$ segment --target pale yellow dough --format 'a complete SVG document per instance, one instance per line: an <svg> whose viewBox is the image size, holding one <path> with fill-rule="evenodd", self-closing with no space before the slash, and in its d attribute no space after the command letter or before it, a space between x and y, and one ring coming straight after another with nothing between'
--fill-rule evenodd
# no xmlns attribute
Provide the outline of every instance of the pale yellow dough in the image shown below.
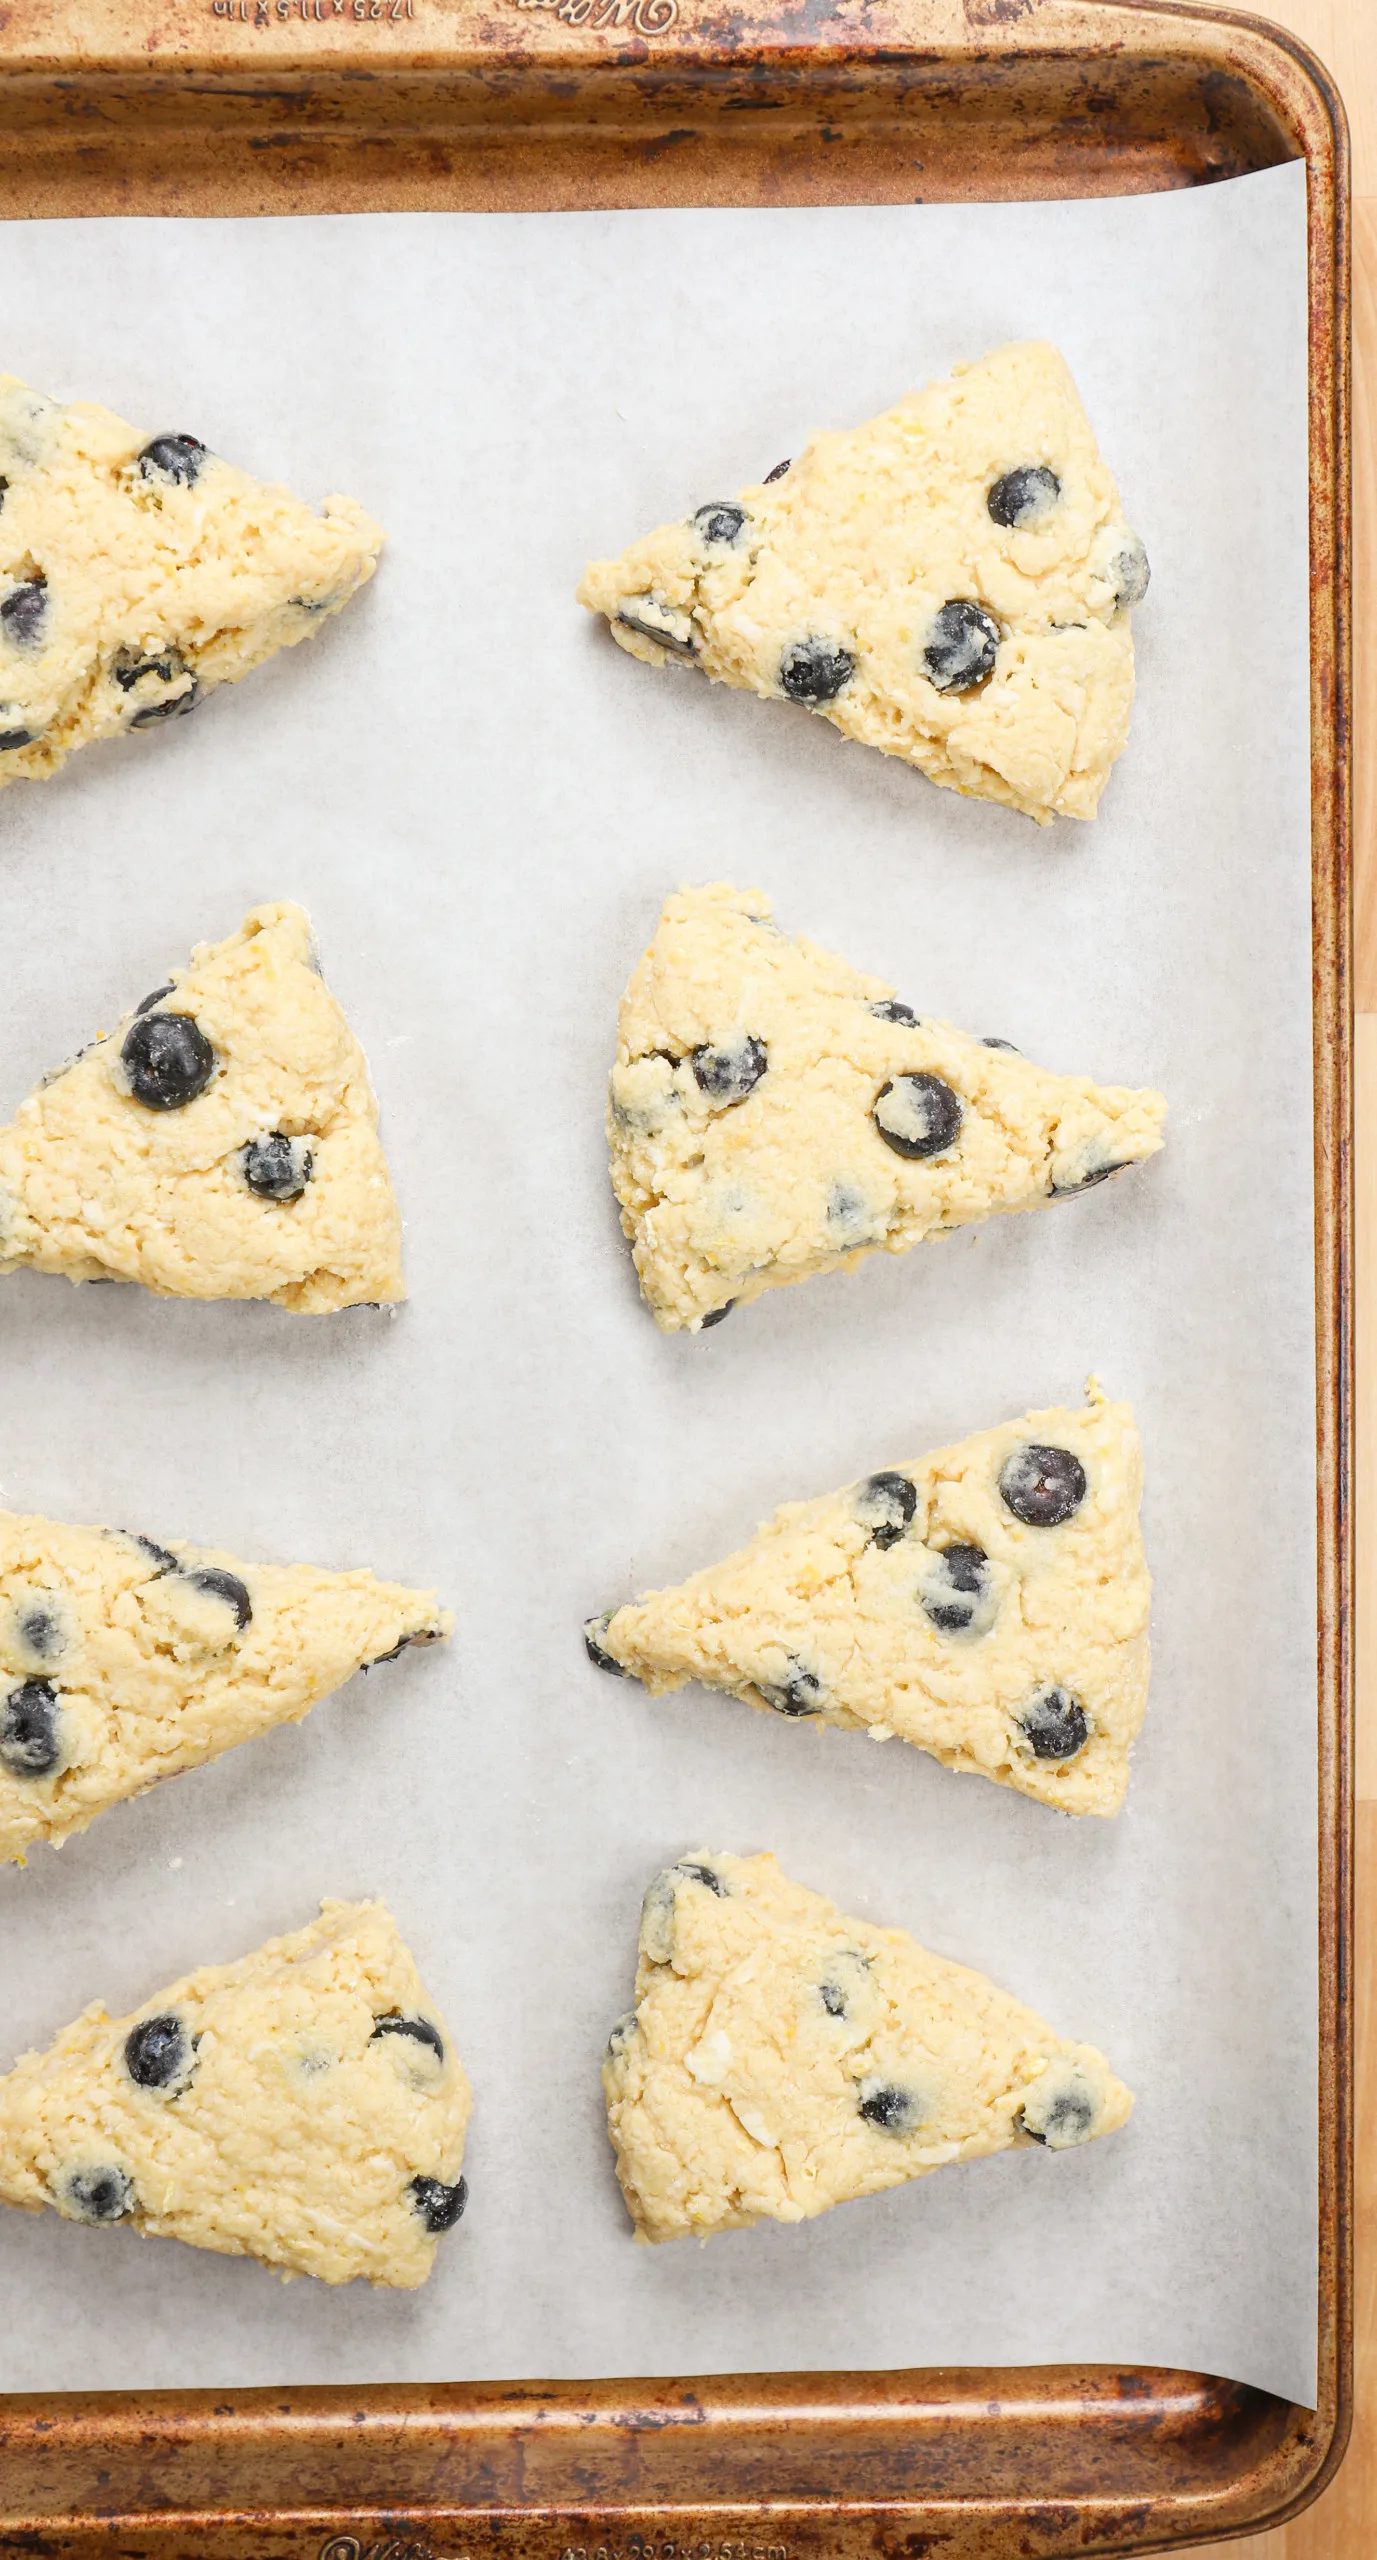
<svg viewBox="0 0 1377 2560"><path fill-rule="evenodd" d="M1063 359L1050 344L1006 345L856 429L815 434L782 475L652 532L617 559L590 563L577 594L631 654L660 666L668 655L760 697L803 700L848 736L911 762L939 784L1049 821L1054 814L1092 818L1113 762L1126 744L1135 677L1129 606L1145 592L1148 570ZM961 690L932 680L952 670L927 658L943 607L977 607L987 618L988 671ZM1048 502L1023 509L1029 520L1001 525L990 512L1011 473L1039 471ZM840 677L849 659L852 671L829 699L808 691L810 650Z"/></svg>
<svg viewBox="0 0 1377 2560"><path fill-rule="evenodd" d="M439 1608L434 1593L381 1582L365 1569L330 1573L304 1565L250 1565L221 1550L0 1511L0 1860L20 1858L37 1841L61 1842L113 1805L307 1711L359 1670L407 1646L440 1640L452 1633L453 1615Z"/></svg>
<svg viewBox="0 0 1377 2560"><path fill-rule="evenodd" d="M165 988L36 1089L0 1134L0 1276L23 1265L72 1279L134 1281L159 1294L205 1299L264 1298L294 1312L313 1313L404 1298L400 1219L379 1137L377 1108L362 1051L320 975L307 917L297 905L255 908L239 932L217 945L201 944ZM131 1089L125 1046L149 1014L191 1016L213 1052L213 1069L203 1090L178 1108L148 1108ZM264 1198L248 1185L246 1151L274 1137L294 1142L304 1185L293 1199Z"/></svg>
<svg viewBox="0 0 1377 2560"><path fill-rule="evenodd" d="M656 1590L588 1624L589 1647L660 1695L694 1681L787 1716L904 1738L956 1771L974 1772L1068 1813L1111 1815L1121 1807L1148 1691L1150 1581L1139 1526L1142 1454L1129 1407L1096 1400L1084 1410L1044 1409L870 1477L840 1493L782 1507L739 1552L676 1587ZM1016 1473L1029 1449L1054 1452L1083 1489L1060 1522L1034 1524L1015 1513L1004 1487L1023 1500Z"/></svg>
<svg viewBox="0 0 1377 2560"><path fill-rule="evenodd" d="M181 478L159 461L159 443L95 404L57 404L10 375L0 377L0 781L51 775L81 744L178 716L219 683L235 680L281 648L308 638L375 571L381 531L352 499L332 495L319 516L282 488L262 483L210 452L181 454ZM187 439L163 439L164 454Z"/></svg>
<svg viewBox="0 0 1377 2560"><path fill-rule="evenodd" d="M606 1120L613 1183L646 1301L662 1330L693 1329L769 1289L853 1264L873 1249L900 1254L922 1240L1001 1212L1043 1207L1159 1150L1166 1107L1162 1095L1045 1071L1012 1051L891 1002L893 986L772 925L766 896L719 883L673 895L622 999ZM956 1133L921 1158L897 1152L878 1124L887 1115L902 1140L905 1096L936 1097L943 1087Z"/></svg>
<svg viewBox="0 0 1377 2560"><path fill-rule="evenodd" d="M643 1905L635 2010L614 2027L602 2076L619 2180L640 2241L701 2237L766 2218L793 2223L940 2168L1019 2145L1060 2151L1122 2127L1134 2101L1095 2047L1063 2041L1034 2013L978 1973L928 1953L903 1931L860 1922L782 1875L773 1857L699 1851L654 1880Z"/></svg>
<svg viewBox="0 0 1377 2560"><path fill-rule="evenodd" d="M116 2021L96 2001L42 2053L25 2054L0 2082L0 2200L36 2212L47 2206L86 2224L123 2224L221 2253L253 2257L284 2274L415 2289L429 2276L439 2235L464 2209L460 2172L471 2097L457 2054L385 1906L325 1901L319 1920L233 1964L201 1968Z"/></svg>

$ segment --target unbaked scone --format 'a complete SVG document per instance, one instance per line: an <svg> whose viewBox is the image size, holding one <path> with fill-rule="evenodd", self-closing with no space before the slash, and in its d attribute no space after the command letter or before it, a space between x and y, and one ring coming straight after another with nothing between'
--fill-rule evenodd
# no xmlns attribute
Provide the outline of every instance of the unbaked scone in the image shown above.
<svg viewBox="0 0 1377 2560"><path fill-rule="evenodd" d="M202 1967L117 2021L96 2001L45 2052L25 2054L0 2081L0 2202L93 2225L130 2224L138 2230L340 2285L360 2276L377 2285L415 2289L430 2275L438 2236L458 2223L467 2197L461 2168L471 2096L451 2040L385 1905L324 1901L319 1920L231 1965Z"/></svg>
<svg viewBox="0 0 1377 2560"><path fill-rule="evenodd" d="M930 1954L904 1932L851 1919L821 1895L789 1882L772 1857L696 1852L654 1880L643 1902L635 2008L613 2027L602 2074L618 2177L640 2241L707 2236L764 2218L793 2223L956 2162L1023 2145L1059 2152L1122 2127L1133 2099L1095 2047L1063 2041L1033 2012L977 1972Z"/></svg>
<svg viewBox="0 0 1377 2560"><path fill-rule="evenodd" d="M612 1179L645 1299L662 1330L699 1330L767 1290L853 1264L872 1250L903 1253L922 1240L1002 1212L1036 1208L1088 1189L1162 1147L1163 1096L1042 1070L1001 1040L978 1038L896 1000L890 984L773 925L767 897L719 883L672 896L622 998L606 1116Z"/></svg>
<svg viewBox="0 0 1377 2560"><path fill-rule="evenodd" d="M381 1582L365 1569L329 1572L304 1565L248 1564L225 1551L0 1511L0 1860L19 1859L40 1839L57 1844L111 1806L287 1721L297 1721L357 1671L452 1633L453 1615L439 1607L434 1593Z"/></svg>
<svg viewBox="0 0 1377 2560"><path fill-rule="evenodd" d="M378 1114L363 1053L320 974L307 917L297 905L281 904L256 908L226 942L197 946L190 963L32 1093L0 1136L0 1276L23 1265L71 1279L136 1281L159 1295L268 1300L291 1311L311 1313L402 1299L401 1223L378 1133Z"/></svg>
<svg viewBox="0 0 1377 2560"><path fill-rule="evenodd" d="M1044 1409L860 1481L840 1493L782 1507L740 1551L675 1587L653 1591L586 1624L585 1643L599 1668L632 1674L656 1695L696 1682L786 1717L865 1729L873 1739L903 1738L957 1771L977 1773L1068 1813L1111 1815L1120 1809L1148 1694L1150 1580L1139 1527L1142 1451L1129 1406L1096 1400L1084 1410Z"/></svg>
<svg viewBox="0 0 1377 2560"><path fill-rule="evenodd" d="M939 784L1049 820L1056 814L1092 818L1112 764L1126 743L1135 681L1130 612L1147 591L1148 566L1142 542L1130 529L1062 356L1048 343L1006 345L858 428L814 435L801 455L727 501L713 501L587 570L577 594L629 653L660 666L669 655L731 686L808 706L849 736L911 762Z"/></svg>
<svg viewBox="0 0 1377 2560"><path fill-rule="evenodd" d="M0 783L54 773L76 746L187 713L217 684L236 679L277 651L307 638L375 571L381 531L352 499L332 495L319 516L283 488L257 481L186 434L146 435L94 403L60 404L0 374Z"/></svg>

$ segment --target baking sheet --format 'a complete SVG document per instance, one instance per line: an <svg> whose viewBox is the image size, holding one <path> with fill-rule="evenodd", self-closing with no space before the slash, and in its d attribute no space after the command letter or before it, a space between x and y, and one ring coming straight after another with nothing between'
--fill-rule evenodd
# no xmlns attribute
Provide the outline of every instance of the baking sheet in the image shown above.
<svg viewBox="0 0 1377 2560"><path fill-rule="evenodd" d="M1312 1250L1304 202L1301 165L1182 195L1081 205L11 225L0 240L7 365L58 395L99 397L152 430L185 429L308 495L352 491L390 531L379 579L322 635L160 735L85 752L57 781L0 795L0 1107L257 899L301 898L373 1066L408 1233L409 1306L314 1320L21 1277L4 1284L0 1497L11 1505L436 1583L460 1616L454 1647L374 1674L289 1728L172 1784L0 1882L0 2054L42 2041L96 1994L117 2010L308 1917L322 1893L389 1898L476 2086L468 2214L420 2296L335 2292L134 2235L0 2216L0 2387L196 2386L1101 2360L1201 2367L1314 2401L1316 1996ZM584 558L764 472L816 426L859 420L962 357L1031 333L1061 344L1152 560L1134 734L1094 826L1047 830L942 792L796 712L630 663L571 601ZM639 1306L607 1186L600 1114L619 992L670 888L717 876L766 887L783 922L893 980L906 998L1059 1067L1163 1087L1172 1106L1166 1155L1086 1199L765 1299L705 1338L661 1338ZM1091 1369L1141 1417L1155 1593L1153 1693L1125 1814L1078 1826L894 1744L798 1728L694 1691L657 1705L585 1665L581 1616L728 1551L769 1509L1080 1388ZM804 2225L652 2251L632 2246L604 2133L597 2066L606 2029L629 1999L641 1889L658 1865L695 1846L774 1849L789 1874L994 1976L1068 2033L1098 2042L1139 2094L1127 2132L1059 2159L1007 2154Z"/></svg>

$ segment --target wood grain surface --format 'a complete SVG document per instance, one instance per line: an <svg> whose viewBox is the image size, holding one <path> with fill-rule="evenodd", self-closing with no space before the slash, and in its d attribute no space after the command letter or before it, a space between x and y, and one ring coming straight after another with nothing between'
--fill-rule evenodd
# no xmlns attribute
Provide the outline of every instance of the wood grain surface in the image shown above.
<svg viewBox="0 0 1377 2560"><path fill-rule="evenodd" d="M1352 130L1354 203L1354 469L1355 792L1357 1225L1357 1805L1355 2010L1357 2034L1356 2271L1355 2306L1356 2415L1349 2455L1329 2492L1292 2523L1243 2541L1207 2546L1217 2560L1377 2560L1377 1945L1377 1542L1367 1532L1377 1492L1377 1331L1373 1319L1377 1274L1377 648L1371 632L1377 597L1377 0L1275 0L1254 10L1305 39L1335 74L1343 91Z"/></svg>

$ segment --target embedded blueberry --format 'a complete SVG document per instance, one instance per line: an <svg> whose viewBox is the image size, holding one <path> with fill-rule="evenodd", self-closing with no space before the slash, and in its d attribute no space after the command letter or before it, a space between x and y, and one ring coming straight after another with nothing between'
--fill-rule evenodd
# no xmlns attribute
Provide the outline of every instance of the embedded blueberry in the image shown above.
<svg viewBox="0 0 1377 2560"><path fill-rule="evenodd" d="M751 1035L744 1035L728 1044L716 1045L705 1044L692 1051L690 1061L698 1087L711 1100L729 1106L743 1102L768 1070L768 1050L765 1042Z"/></svg>
<svg viewBox="0 0 1377 2560"><path fill-rule="evenodd" d="M174 696L142 705L134 714L129 723L130 730L138 730L189 714L201 699L199 681L194 675L190 686Z"/></svg>
<svg viewBox="0 0 1377 2560"><path fill-rule="evenodd" d="M582 1630L586 1652L590 1660L597 1668L618 1677L627 1676L624 1666L611 1656L599 1639L607 1632L613 1612L609 1610L585 1620Z"/></svg>
<svg viewBox="0 0 1377 2560"><path fill-rule="evenodd" d="M166 982L144 997L135 1008L136 1017L146 1014L159 1004L163 998L174 991L174 982Z"/></svg>
<svg viewBox="0 0 1377 2560"><path fill-rule="evenodd" d="M153 677L165 685L171 685L187 673L186 662L178 648L170 647L155 655L143 655L135 648L125 648L116 653L110 668L111 679L125 692L130 692L144 678ZM190 711L199 699L199 679L193 674L189 687L172 697L143 704L135 710L130 721L131 728L141 728Z"/></svg>
<svg viewBox="0 0 1377 2560"><path fill-rule="evenodd" d="M923 2117L916 2093L902 2085L870 2078L859 2083L858 2107L862 2118L878 2129L897 2136L906 2135L916 2129Z"/></svg>
<svg viewBox="0 0 1377 2560"><path fill-rule="evenodd" d="M992 1036L988 1036L983 1038L980 1044L990 1049L1005 1051L1017 1055L1023 1054L1015 1044L1003 1038Z"/></svg>
<svg viewBox="0 0 1377 2560"><path fill-rule="evenodd" d="M920 1019L908 1005L898 1000L891 999L869 1003L868 1008L875 1017L887 1023L914 1028L921 1027Z"/></svg>
<svg viewBox="0 0 1377 2560"><path fill-rule="evenodd" d="M961 693L970 690L988 676L995 666L1001 631L987 610L972 601L959 599L946 602L934 616L922 654L928 678L939 692Z"/></svg>
<svg viewBox="0 0 1377 2560"><path fill-rule="evenodd" d="M1059 2079L1054 2072L1044 2076L1051 2086L1037 2083L1015 2118L1019 2128L1038 2144L1056 2149L1074 2147L1091 2137L1098 2109L1094 2091L1080 2073L1074 2069Z"/></svg>
<svg viewBox="0 0 1377 2560"><path fill-rule="evenodd" d="M1121 608L1130 609L1141 603L1146 595L1150 582L1150 569L1145 547L1138 535L1129 533L1109 564L1109 574L1114 583L1115 601Z"/></svg>
<svg viewBox="0 0 1377 2560"><path fill-rule="evenodd" d="M1049 1196L1053 1198L1075 1197L1089 1188L1095 1187L1126 1167L1123 1163L1111 1162L1092 1169L1075 1182L1060 1185L1055 1183L1050 1185Z"/></svg>
<svg viewBox="0 0 1377 2560"><path fill-rule="evenodd" d="M736 1302L730 1299L719 1308L710 1311L702 1317L698 1330L710 1329L721 1323L732 1312Z"/></svg>
<svg viewBox="0 0 1377 2560"><path fill-rule="evenodd" d="M4 498L8 491L10 484L7 478L0 476L0 509L3 509Z"/></svg>
<svg viewBox="0 0 1377 2560"><path fill-rule="evenodd" d="M763 485L768 485L784 477L792 466L791 459L786 459L772 468L765 476Z"/></svg>
<svg viewBox="0 0 1377 2560"><path fill-rule="evenodd" d="M215 1052L197 1022L190 1015L153 1012L137 1017L126 1035L120 1052L133 1098L149 1109L162 1111L183 1108L205 1090L215 1070Z"/></svg>
<svg viewBox="0 0 1377 2560"><path fill-rule="evenodd" d="M797 703L812 706L834 699L853 677L856 663L854 655L844 647L819 638L809 638L790 647L780 661L779 682L786 696Z"/></svg>
<svg viewBox="0 0 1377 2560"><path fill-rule="evenodd" d="M923 1606L932 1624L943 1634L967 1633L989 1591L988 1558L977 1544L959 1542L937 1552L935 1577L921 1594Z"/></svg>
<svg viewBox="0 0 1377 2560"><path fill-rule="evenodd" d="M733 502L713 502L700 507L694 514L692 523L706 544L735 545L748 520L747 509Z"/></svg>
<svg viewBox="0 0 1377 2560"><path fill-rule="evenodd" d="M720 1898L727 1898L727 1888L721 1876L709 1864L691 1860L682 1860L677 1863L674 1871L702 1885Z"/></svg>
<svg viewBox="0 0 1377 2560"><path fill-rule="evenodd" d="M292 1138L279 1130L247 1143L241 1154L240 1162L246 1184L259 1198L286 1204L300 1197L311 1180L314 1168L312 1151L301 1140Z"/></svg>
<svg viewBox="0 0 1377 2560"><path fill-rule="evenodd" d="M0 1708L0 1763L14 1778L46 1777L58 1767L62 1757L59 1729L59 1700L53 1686L44 1679L29 1679L9 1692Z"/></svg>
<svg viewBox="0 0 1377 2560"><path fill-rule="evenodd" d="M408 2190L415 2210L429 2234L442 2234L452 2229L462 2217L468 2199L467 2180L461 2176L456 2184L450 2185L429 2176L417 2176L410 2181Z"/></svg>
<svg viewBox="0 0 1377 2560"><path fill-rule="evenodd" d="M825 1981L819 1987L819 1995L823 2006L830 2017L844 2017L847 2013L847 1997L844 1988L834 1981Z"/></svg>
<svg viewBox="0 0 1377 2560"><path fill-rule="evenodd" d="M946 1082L931 1073L919 1072L900 1076L884 1084L871 1110L878 1134L893 1151L908 1160L924 1160L946 1151L955 1141L962 1127L963 1107L959 1097Z"/></svg>
<svg viewBox="0 0 1377 2560"><path fill-rule="evenodd" d="M622 2015L614 2024L609 2034L605 2050L605 2059L612 2060L618 2059L639 2027L638 2013L633 2010Z"/></svg>
<svg viewBox="0 0 1377 2560"><path fill-rule="evenodd" d="M134 1536L134 1541L157 1566L159 1575L178 1569L178 1559L172 1552L140 1533L124 1533Z"/></svg>
<svg viewBox="0 0 1377 2560"><path fill-rule="evenodd" d="M188 1572L184 1578L197 1591L225 1602L233 1612L237 1629L241 1630L250 1623L253 1613L249 1592L240 1577L222 1568L207 1567Z"/></svg>
<svg viewBox="0 0 1377 2560"><path fill-rule="evenodd" d="M71 2217L95 2224L112 2224L135 2211L137 2199L133 2183L126 2172L114 2165L69 2171L62 2182L62 2199Z"/></svg>
<svg viewBox="0 0 1377 2560"><path fill-rule="evenodd" d="M898 1472L882 1471L861 1483L855 1495L855 1509L858 1520L870 1530L873 1543L883 1550L893 1546L905 1535L914 1517L917 1501L917 1489L912 1480Z"/></svg>
<svg viewBox="0 0 1377 2560"><path fill-rule="evenodd" d="M0 753L17 750L35 742L35 733L21 727L0 728Z"/></svg>
<svg viewBox="0 0 1377 2560"><path fill-rule="evenodd" d="M189 2078L195 2059L194 2041L188 2036L183 2019L173 2011L142 2020L128 2033L123 2050L124 2065L130 2077L140 2088L164 2090Z"/></svg>
<svg viewBox="0 0 1377 2560"><path fill-rule="evenodd" d="M697 658L698 648L691 619L687 614L664 605L653 594L621 599L616 608L616 620L639 635L687 659Z"/></svg>
<svg viewBox="0 0 1377 2560"><path fill-rule="evenodd" d="M37 643L46 611L48 597L47 580L40 574L14 588L0 603L0 627L10 641L19 646L32 646Z"/></svg>
<svg viewBox="0 0 1377 2560"><path fill-rule="evenodd" d="M825 1705L828 1693L826 1685L816 1673L810 1670L796 1657L789 1657L788 1676L782 1682L770 1683L757 1679L753 1684L766 1705L775 1712L790 1718L809 1717L820 1713Z"/></svg>
<svg viewBox="0 0 1377 2560"><path fill-rule="evenodd" d="M201 440L189 434L169 434L153 438L137 458L140 475L146 479L158 478L169 484L194 485L207 459L207 448Z"/></svg>
<svg viewBox="0 0 1377 2560"><path fill-rule="evenodd" d="M1056 473L1046 466L1028 465L1015 468L997 480L988 492L987 503L989 515L996 524L1009 529L1023 529L1041 522L1060 498L1062 485Z"/></svg>
<svg viewBox="0 0 1377 2560"><path fill-rule="evenodd" d="M445 2062L445 2049L442 2037L433 2023L423 2017L407 2015L399 2011L390 2011L377 2017L369 2042L388 2035L398 2035L412 2039L433 2052L440 2066Z"/></svg>
<svg viewBox="0 0 1377 2560"><path fill-rule="evenodd" d="M1089 1736L1089 1725L1083 1704L1066 1689L1049 1685L1036 1690L1013 1712L1022 1737L1035 1759L1059 1762L1070 1760L1083 1748Z"/></svg>
<svg viewBox="0 0 1377 2560"><path fill-rule="evenodd" d="M1043 1527L1058 1526L1070 1518L1084 1500L1088 1489L1085 1469L1073 1452L1062 1447L1028 1442L1011 1453L1000 1470L999 1491L1007 1507L1025 1525Z"/></svg>
<svg viewBox="0 0 1377 2560"><path fill-rule="evenodd" d="M17 1620L17 1634L26 1651L44 1661L56 1661L66 1648L66 1633L61 1620L55 1611L38 1602L19 1612Z"/></svg>

